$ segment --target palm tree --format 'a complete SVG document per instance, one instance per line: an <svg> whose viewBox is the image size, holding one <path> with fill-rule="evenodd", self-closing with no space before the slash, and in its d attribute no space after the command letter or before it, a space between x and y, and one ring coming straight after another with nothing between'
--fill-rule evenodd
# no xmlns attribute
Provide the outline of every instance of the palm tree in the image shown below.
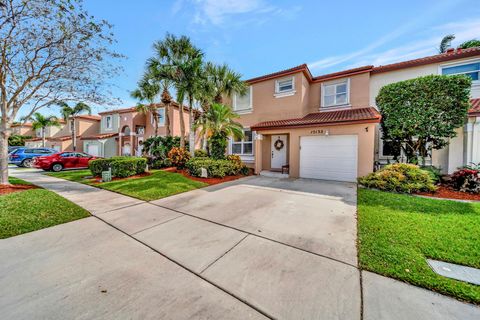
<svg viewBox="0 0 480 320"><path fill-rule="evenodd" d="M455 39L455 35L451 34L450 34L443 37L440 43L439 49L439 53L445 53L450 46L452 40L453 41Z"/></svg>
<svg viewBox="0 0 480 320"><path fill-rule="evenodd" d="M220 65L216 65L210 62L208 62L205 67L205 71L207 75L209 82L213 83L214 93L214 102L216 103L223 104L223 95L231 96L235 93L242 95L246 94L247 87L246 83L241 80L241 74L235 72L231 69L226 64Z"/></svg>
<svg viewBox="0 0 480 320"><path fill-rule="evenodd" d="M166 136L170 136L171 134L170 121L169 109L172 102L172 98L170 94L169 89L171 85L171 81L167 79L165 79L161 81L162 92L161 96L161 100L165 108L165 120L166 132ZM181 111L182 107L182 105L179 106L179 111Z"/></svg>
<svg viewBox="0 0 480 320"><path fill-rule="evenodd" d="M214 103L197 121L194 127L195 129L200 128L200 134L204 135L210 139L211 145L211 153L213 158L221 158L224 156L226 149L228 137L234 137L242 140L244 136L243 126L235 120L240 116L233 112L230 107L220 104Z"/></svg>
<svg viewBox="0 0 480 320"><path fill-rule="evenodd" d="M58 127L62 125L60 123L57 118L58 117L52 116L44 116L36 111L31 118L32 122L32 128L35 130L41 129L42 145L42 147L45 147L45 130L47 127L56 126Z"/></svg>
<svg viewBox="0 0 480 320"><path fill-rule="evenodd" d="M157 107L154 102L156 96L158 96L160 89L159 83L151 79L151 74L147 73L142 77L138 84L138 88L131 92L131 96L143 102L147 101L147 104L139 103L137 105L136 110L141 113L148 114L148 112L152 113L153 117L154 127L154 136L158 136L158 112Z"/></svg>
<svg viewBox="0 0 480 320"><path fill-rule="evenodd" d="M171 34L167 34L164 40L156 42L154 45L156 56L148 60L148 68L156 71L156 76L162 78L170 79L173 83L177 92L177 96L179 96L187 99L189 105L190 127L190 150L193 154L194 143L193 118L193 105L195 94L199 87L199 76L202 69L203 59L203 52L194 46L191 42L189 38L185 36L177 37ZM180 104L180 113L181 147L185 147L185 127L181 99Z"/></svg>
<svg viewBox="0 0 480 320"><path fill-rule="evenodd" d="M480 40L476 39L473 39L466 41L462 43L458 46L458 48L465 49L475 47L480 47Z"/></svg>
<svg viewBox="0 0 480 320"><path fill-rule="evenodd" d="M86 104L82 102L78 102L74 107L70 107L67 103L63 102L57 103L61 108L61 112L62 116L65 121L70 121L71 132L72 138L72 143L73 151L77 150L76 149L76 136L75 117L80 114L85 113L91 114L91 107Z"/></svg>

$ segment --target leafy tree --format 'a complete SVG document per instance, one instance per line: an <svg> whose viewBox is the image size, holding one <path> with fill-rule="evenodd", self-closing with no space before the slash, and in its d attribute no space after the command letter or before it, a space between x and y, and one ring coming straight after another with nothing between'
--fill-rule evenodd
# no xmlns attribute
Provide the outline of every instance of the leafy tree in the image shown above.
<svg viewBox="0 0 480 320"><path fill-rule="evenodd" d="M451 34L444 36L441 41L439 47L439 53L445 53L450 46L451 42L455 39L455 35Z"/></svg>
<svg viewBox="0 0 480 320"><path fill-rule="evenodd" d="M76 149L76 136L75 117L83 113L87 113L91 116L91 107L86 104L82 102L78 102L74 107L70 107L66 102L61 102L57 104L61 107L61 113L63 118L67 123L69 122L72 140L73 151L77 150Z"/></svg>
<svg viewBox="0 0 480 320"><path fill-rule="evenodd" d="M229 136L241 139L244 137L243 126L235 120L240 117L232 111L230 107L220 104L214 103L197 121L194 128L200 128L200 134L207 136L209 138L210 146L210 153L213 158L218 159L224 159Z"/></svg>
<svg viewBox="0 0 480 320"><path fill-rule="evenodd" d="M430 155L432 149L441 149L448 145L450 139L456 136L455 130L463 125L467 118L467 114L470 107L469 97L471 84L471 78L464 75L432 75L390 84L382 87L376 99L376 103L380 110L382 117L381 125L383 133L383 139L391 140L397 148L402 148L409 162L416 163L419 158L424 159Z"/></svg>
<svg viewBox="0 0 480 320"><path fill-rule="evenodd" d="M21 110L28 118L42 108L63 101L83 101L101 104L111 102L106 89L106 81L116 74L119 68L111 62L122 56L108 49L114 41L109 23L104 20L97 20L84 9L81 0L37 0L33 1L17 0L1 0L0 5L0 152L0 184L8 184L8 165L7 161L8 145L8 138L11 132L11 125Z"/></svg>
<svg viewBox="0 0 480 320"><path fill-rule="evenodd" d="M472 39L464 42L458 46L458 48L465 49L475 47L480 47L480 40L476 39Z"/></svg>
<svg viewBox="0 0 480 320"><path fill-rule="evenodd" d="M208 61L205 67L205 71L207 75L208 81L212 83L214 92L214 102L216 103L223 104L223 95L231 96L235 93L241 94L241 95L245 94L247 89L247 85L241 79L241 74L235 72L231 69L226 64L220 65L216 65Z"/></svg>
<svg viewBox="0 0 480 320"><path fill-rule="evenodd" d="M25 144L25 140L28 139L32 138L31 136L27 136L14 134L12 135L10 135L8 141L9 146L24 146Z"/></svg>
<svg viewBox="0 0 480 320"><path fill-rule="evenodd" d="M61 125L57 118L54 116L44 116L36 111L30 119L32 120L32 128L35 130L41 129L42 147L45 147L45 142L46 138L45 136L46 132L45 132L47 127L54 127L52 126L60 127Z"/></svg>

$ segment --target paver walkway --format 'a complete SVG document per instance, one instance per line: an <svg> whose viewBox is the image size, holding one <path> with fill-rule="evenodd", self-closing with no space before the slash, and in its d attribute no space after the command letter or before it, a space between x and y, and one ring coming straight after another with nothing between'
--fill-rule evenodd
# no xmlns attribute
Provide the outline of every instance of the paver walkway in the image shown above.
<svg viewBox="0 0 480 320"><path fill-rule="evenodd" d="M356 250L352 244L350 217L354 219L355 197L343 192L342 185L292 181L288 184L274 179L254 178L207 188L149 203L100 189L38 174L17 172L17 176L54 191L89 210L96 216L0 241L0 254L3 262L0 267L0 308L3 317L13 319L37 317L60 318L67 312L74 318L85 318L228 319L272 318L281 319L363 319L378 319L480 319L480 308L441 295L368 272L360 272L356 267ZM300 210L280 210L278 200L285 206L299 205ZM247 200L243 205L235 206L231 201L237 193L237 200ZM319 210L317 218L310 212L315 207Z"/></svg>

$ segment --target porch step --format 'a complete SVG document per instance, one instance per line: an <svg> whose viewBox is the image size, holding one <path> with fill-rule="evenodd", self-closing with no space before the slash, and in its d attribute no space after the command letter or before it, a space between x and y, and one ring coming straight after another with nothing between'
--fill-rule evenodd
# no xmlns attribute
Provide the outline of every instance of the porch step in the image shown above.
<svg viewBox="0 0 480 320"><path fill-rule="evenodd" d="M266 170L262 170L260 173L261 176L264 176L274 178L289 178L289 175L287 174L283 174L280 172L270 171Z"/></svg>

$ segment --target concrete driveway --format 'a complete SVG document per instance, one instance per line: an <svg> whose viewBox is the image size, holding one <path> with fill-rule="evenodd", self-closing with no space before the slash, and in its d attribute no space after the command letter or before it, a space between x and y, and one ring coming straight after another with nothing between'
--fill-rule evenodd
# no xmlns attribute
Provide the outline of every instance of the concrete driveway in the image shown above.
<svg viewBox="0 0 480 320"><path fill-rule="evenodd" d="M93 217L0 241L0 254L3 262L0 266L0 308L5 319L38 318L64 318L65 314L81 319L93 318L218 319L362 319L390 319L473 319L480 316L479 308L418 288L367 272L360 272L357 267L356 236L356 186L352 184L300 179L292 180L252 177L190 192L148 203L106 191L37 174L29 175L20 174L20 177L52 190L92 211Z"/></svg>

